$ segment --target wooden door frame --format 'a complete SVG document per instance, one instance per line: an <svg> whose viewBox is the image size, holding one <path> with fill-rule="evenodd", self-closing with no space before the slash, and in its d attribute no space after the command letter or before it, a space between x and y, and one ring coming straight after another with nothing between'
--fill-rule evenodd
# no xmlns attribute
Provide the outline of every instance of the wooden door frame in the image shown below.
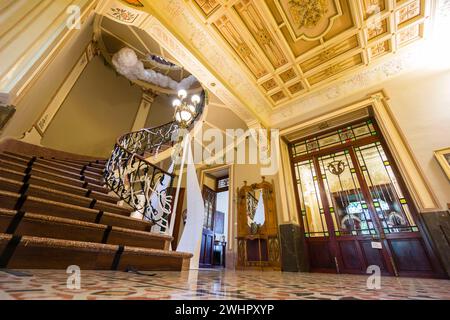
<svg viewBox="0 0 450 320"><path fill-rule="evenodd" d="M171 243L172 245L172 250L176 251L179 239L179 234L181 226L183 209L184 200L186 188L180 188L179 198L177 206L177 210L176 215L174 228L173 235L173 239Z"/></svg>
<svg viewBox="0 0 450 320"><path fill-rule="evenodd" d="M234 193L233 193L235 181L234 178L234 164L227 164L223 165L219 165L211 167L205 167L200 169L201 175L200 182L203 187L205 177L208 173L226 169L228 170L229 183L228 210L228 215L227 234L225 255L226 257L225 261L226 263L225 268L235 269L237 261L236 262L235 256L237 253L237 249L238 245L236 236L237 234L237 229L235 225L235 221L237 221L237 216L235 216L234 199Z"/></svg>
<svg viewBox="0 0 450 320"><path fill-rule="evenodd" d="M337 106L323 114L315 117L307 119L297 124L281 130L280 137L287 144L291 144L287 137L290 134L313 127L320 127L322 124L337 120L349 114L363 111L372 115L376 120L389 149L392 153L392 157L396 162L402 177L420 214L447 210L447 208L441 207L438 200L431 187L409 145L394 115L390 109L388 96L384 90L380 90L369 94L366 97L346 105ZM289 207L288 197L281 197L282 206ZM292 157L289 150L282 150L283 153ZM279 186L281 190L287 191L286 187L281 184ZM292 176L287 171L285 177ZM345 120L341 124L345 125Z"/></svg>
<svg viewBox="0 0 450 320"><path fill-rule="evenodd" d="M205 199L205 193L207 192L215 195L214 196L212 211L212 216L208 218L208 222L211 218L211 229L207 228L203 225L202 230L202 237L199 261L199 267L212 267L213 265L214 240L215 232L214 233L215 221L215 215L217 200L217 192L211 188L206 185L202 185L202 193L204 201ZM206 233L209 238L212 235L211 247L209 251L210 263L205 263L205 256L207 255L207 251L204 251L203 245L207 246L208 245L203 243L203 237ZM201 254L203 251L204 255L202 258ZM207 230L207 233L204 231Z"/></svg>

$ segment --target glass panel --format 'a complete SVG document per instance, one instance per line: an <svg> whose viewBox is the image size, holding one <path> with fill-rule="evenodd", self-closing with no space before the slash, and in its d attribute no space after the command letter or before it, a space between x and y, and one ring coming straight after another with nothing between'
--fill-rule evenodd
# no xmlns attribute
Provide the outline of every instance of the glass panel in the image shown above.
<svg viewBox="0 0 450 320"><path fill-rule="evenodd" d="M363 197L354 167L348 151L344 151L318 158L321 170L330 209L331 217L332 215L336 236L346 235L362 235L377 234L370 216L367 205Z"/></svg>
<svg viewBox="0 0 450 320"><path fill-rule="evenodd" d="M312 153L313 152L324 149L358 140L367 137L377 135L377 133L373 125L372 120L367 120L367 121L343 128L326 134L320 135L317 137L301 141L292 145L292 155L295 157Z"/></svg>
<svg viewBox="0 0 450 320"><path fill-rule="evenodd" d="M326 147L330 147L341 144L341 142L340 135L336 133L322 138L318 140L320 148L322 149Z"/></svg>
<svg viewBox="0 0 450 320"><path fill-rule="evenodd" d="M362 147L355 148L358 160L362 170L365 181L369 187L376 211L385 233L410 232L419 231L411 214L408 204L399 185L390 163L380 142L376 142Z"/></svg>
<svg viewBox="0 0 450 320"><path fill-rule="evenodd" d="M219 180L218 179L217 186L220 190L221 189L229 187L229 178L224 178Z"/></svg>
<svg viewBox="0 0 450 320"><path fill-rule="evenodd" d="M203 226L205 229L209 229L212 230L213 228L214 206L215 206L215 193L212 191L208 189L204 189L203 195L204 199L205 212Z"/></svg>
<svg viewBox="0 0 450 320"><path fill-rule="evenodd" d="M329 235L326 223L324 210L322 205L317 178L313 162L312 160L297 163L294 165L297 182L296 180L302 211L301 214L305 230L305 235L308 237L321 237Z"/></svg>

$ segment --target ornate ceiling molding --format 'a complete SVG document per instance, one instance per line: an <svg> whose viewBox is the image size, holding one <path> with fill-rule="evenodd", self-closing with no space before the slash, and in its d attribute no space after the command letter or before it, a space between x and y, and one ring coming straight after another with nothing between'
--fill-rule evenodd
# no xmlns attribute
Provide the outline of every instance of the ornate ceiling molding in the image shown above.
<svg viewBox="0 0 450 320"><path fill-rule="evenodd" d="M343 14L339 0L283 0L279 1L275 1L276 6L286 22L292 37L297 40L305 39L308 40L317 40L328 32L331 28L335 19Z"/></svg>
<svg viewBox="0 0 450 320"><path fill-rule="evenodd" d="M350 76L335 84L322 89L312 94L297 102L282 108L272 114L270 123L274 126L279 127L286 127L288 121L295 117L305 119L309 117L308 113L312 111L331 104L333 102L364 90L395 77L412 70L416 68L417 55L410 50L393 58L364 70L357 74Z"/></svg>

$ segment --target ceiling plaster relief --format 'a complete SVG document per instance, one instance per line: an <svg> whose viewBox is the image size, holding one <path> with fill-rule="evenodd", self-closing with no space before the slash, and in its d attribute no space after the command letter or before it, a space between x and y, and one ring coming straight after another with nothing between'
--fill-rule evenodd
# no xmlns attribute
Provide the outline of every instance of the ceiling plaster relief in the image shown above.
<svg viewBox="0 0 450 320"><path fill-rule="evenodd" d="M284 123L288 120L292 120L293 117L308 119L308 113L313 109L317 110L318 108L326 106L333 102L388 80L405 72L415 69L417 60L415 55L410 52L406 52L390 60L385 62L355 75L334 85L329 86L312 94L291 106L283 108L278 112L274 112L271 118L272 125L278 127L286 127Z"/></svg>

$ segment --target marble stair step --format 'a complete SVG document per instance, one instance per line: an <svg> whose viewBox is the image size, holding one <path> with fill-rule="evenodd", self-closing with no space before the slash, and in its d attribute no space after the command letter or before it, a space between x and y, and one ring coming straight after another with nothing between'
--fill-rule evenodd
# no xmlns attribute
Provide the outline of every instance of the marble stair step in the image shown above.
<svg viewBox="0 0 450 320"><path fill-rule="evenodd" d="M86 208L79 206L40 198L32 196L24 196L17 193L13 193L6 191L0 190L0 207L5 209L14 210L64 218L88 222L94 223L98 223L142 231L149 231L152 225L152 223L120 214L107 212L102 210Z"/></svg>
<svg viewBox="0 0 450 320"><path fill-rule="evenodd" d="M90 189L94 191L101 192L106 194L110 192L103 184L103 183L91 178L87 177L75 176L72 174L64 174L54 172L44 169L40 168L30 167L13 162L0 159L0 168L7 169L23 173L24 175L28 174L52 180L69 184L76 186Z"/></svg>
<svg viewBox="0 0 450 320"><path fill-rule="evenodd" d="M0 159L7 161L14 162L25 166L29 165L30 161L33 161L33 166L37 168L46 169L53 168L51 169L61 170L61 172L69 172L77 175L81 175L100 180L103 178L102 171L93 171L93 168L86 166L79 166L63 164L56 162L52 160L47 160L40 158L36 158L29 156L16 156L5 153L0 153Z"/></svg>
<svg viewBox="0 0 450 320"><path fill-rule="evenodd" d="M109 195L102 192L93 191L92 189L80 187L74 185L56 181L34 175L29 175L27 176L22 172L1 168L0 169L0 177L3 178L13 180L19 182L23 182L25 178L28 183L64 192L70 193L75 195L88 197L114 204L117 204L120 200L117 196L113 195Z"/></svg>
<svg viewBox="0 0 450 320"><path fill-rule="evenodd" d="M91 168L95 168L103 170L107 162L107 160L82 160L66 159L51 157L37 157L37 158L54 161L60 163L71 165L80 165L82 166L87 165L91 167ZM3 151L3 153L19 157L24 157L22 158L31 157L35 155L33 154L29 154L7 151Z"/></svg>
<svg viewBox="0 0 450 320"><path fill-rule="evenodd" d="M84 181L101 186L105 184L103 176L96 174L94 176L90 175L84 175L84 173L78 172L79 173L66 170L59 169L54 167L50 165L45 165L41 163L37 162L29 163L26 160L22 162L15 160L5 160L0 157L0 166L2 163L6 163L9 165L13 164L17 167L21 167L26 169L30 167L34 169L39 170L58 175L67 177L73 179Z"/></svg>
<svg viewBox="0 0 450 320"><path fill-rule="evenodd" d="M131 229L105 225L58 217L26 212L20 212L0 208L0 233L10 234L11 233L24 236L33 236L76 241L82 241L149 248L164 250L168 250L172 237L149 232L133 230Z"/></svg>
<svg viewBox="0 0 450 320"><path fill-rule="evenodd" d="M19 193L25 195L37 197L48 200L75 205L82 207L101 210L126 216L130 216L132 209L126 208L113 204L85 196L80 196L46 187L39 186L29 182L23 183L8 179L2 178L0 176L0 190L8 191L14 193Z"/></svg>

